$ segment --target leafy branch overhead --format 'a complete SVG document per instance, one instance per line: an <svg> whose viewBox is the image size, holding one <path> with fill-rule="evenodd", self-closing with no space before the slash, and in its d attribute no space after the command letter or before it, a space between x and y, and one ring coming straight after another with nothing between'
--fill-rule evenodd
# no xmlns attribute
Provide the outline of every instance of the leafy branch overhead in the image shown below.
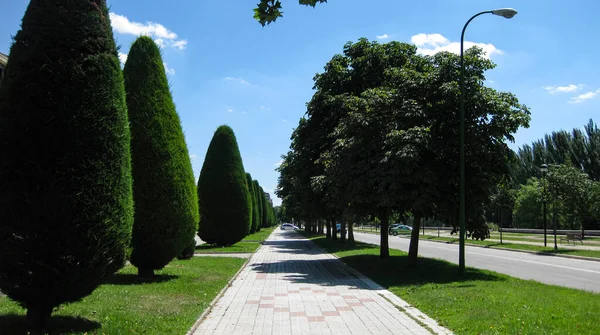
<svg viewBox="0 0 600 335"><path fill-rule="evenodd" d="M276 21L276 19L283 16L283 13L281 3L279 0L261 0L260 2L254 10L254 17L264 28L264 26ZM299 0L299 4L307 6L315 7L317 3L324 3L328 0Z"/></svg>

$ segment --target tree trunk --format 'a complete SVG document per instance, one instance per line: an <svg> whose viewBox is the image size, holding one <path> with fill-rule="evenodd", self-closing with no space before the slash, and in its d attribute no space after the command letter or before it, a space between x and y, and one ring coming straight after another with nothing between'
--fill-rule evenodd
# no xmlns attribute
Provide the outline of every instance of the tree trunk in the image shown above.
<svg viewBox="0 0 600 335"><path fill-rule="evenodd" d="M154 269L140 268L138 268L138 276L141 277L153 277L154 275Z"/></svg>
<svg viewBox="0 0 600 335"><path fill-rule="evenodd" d="M340 238L341 242L345 243L346 241L346 220L344 215L342 215L341 224Z"/></svg>
<svg viewBox="0 0 600 335"><path fill-rule="evenodd" d="M331 220L332 232L332 240L336 240L338 239L337 235L337 231L336 222L335 220Z"/></svg>
<svg viewBox="0 0 600 335"><path fill-rule="evenodd" d="M331 222L330 220L326 220L326 237L327 239L331 239L332 238L331 229Z"/></svg>
<svg viewBox="0 0 600 335"><path fill-rule="evenodd" d="M389 212L387 209L381 216L380 221L381 219L380 234L380 257L383 258L389 257L389 243L388 239L389 237L388 233L389 225Z"/></svg>
<svg viewBox="0 0 600 335"><path fill-rule="evenodd" d="M351 222L349 222L348 227L348 240L350 243L354 243L355 242L353 232L353 223Z"/></svg>
<svg viewBox="0 0 600 335"><path fill-rule="evenodd" d="M324 232L324 224L322 219L319 219L319 234L321 234L321 236Z"/></svg>
<svg viewBox="0 0 600 335"><path fill-rule="evenodd" d="M408 258L408 262L407 267L412 268L416 267L417 263L418 250L419 238L419 230L422 218L420 214L414 212L413 229L411 235Z"/></svg>
<svg viewBox="0 0 600 335"><path fill-rule="evenodd" d="M31 335L43 334L54 307L40 306L33 306L28 308L26 314L26 323Z"/></svg>

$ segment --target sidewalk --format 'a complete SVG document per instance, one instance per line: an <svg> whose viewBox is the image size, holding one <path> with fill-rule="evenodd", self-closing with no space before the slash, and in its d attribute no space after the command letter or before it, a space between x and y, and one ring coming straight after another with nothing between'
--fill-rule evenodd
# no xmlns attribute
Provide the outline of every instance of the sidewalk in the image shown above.
<svg viewBox="0 0 600 335"><path fill-rule="evenodd" d="M341 334L451 334L451 332L439 326L431 319L367 278L356 273L332 255L324 253L313 243L294 232L277 229L253 256L203 322L199 325L194 334L225 334L229 335L246 334Z"/></svg>

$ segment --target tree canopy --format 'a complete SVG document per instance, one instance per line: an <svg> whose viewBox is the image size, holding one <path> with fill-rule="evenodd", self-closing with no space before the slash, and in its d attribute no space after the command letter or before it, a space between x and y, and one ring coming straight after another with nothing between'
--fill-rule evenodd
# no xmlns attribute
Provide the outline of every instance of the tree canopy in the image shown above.
<svg viewBox="0 0 600 335"><path fill-rule="evenodd" d="M459 56L446 52L430 56L418 55L414 45L396 42L382 44L361 39L356 43L346 43L343 54L334 55L321 73L315 76L315 92L307 107L307 111L292 135L290 150L283 158L277 192L287 210L309 221L315 216L339 218L347 214L360 217L377 216L382 221L381 256L387 256L387 223L392 212L410 212L415 218L410 254L416 259L420 218L436 217L456 226L458 213L458 174ZM484 72L496 66L484 57L482 49L472 48L465 53L467 108L466 127L468 232L470 236L484 239L488 233L482 217L484 204L489 200L490 189L509 171L505 159L511 152L506 143L513 140L512 134L520 127L528 127L529 111L513 94L496 91L484 86Z"/></svg>
<svg viewBox="0 0 600 335"><path fill-rule="evenodd" d="M254 9L254 17L263 27L272 23L276 21L278 18L283 16L282 6L280 0L260 0L260 3L257 4L257 8ZM299 4L307 6L315 7L317 3L323 3L328 1L326 0L298 0Z"/></svg>
<svg viewBox="0 0 600 335"><path fill-rule="evenodd" d="M77 301L91 293L107 277L124 265L126 248L129 244L133 219L133 207L129 127L122 74L105 1L53 0L32 0L23 18L22 27L15 36L5 77L0 88L0 239L0 290L27 309L28 323L35 328L42 328L55 307L63 303Z"/></svg>

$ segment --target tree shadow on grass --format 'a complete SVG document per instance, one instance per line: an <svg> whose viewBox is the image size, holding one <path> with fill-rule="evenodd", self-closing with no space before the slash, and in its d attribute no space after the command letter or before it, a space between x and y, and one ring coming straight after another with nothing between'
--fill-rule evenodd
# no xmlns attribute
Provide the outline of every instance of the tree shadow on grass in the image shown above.
<svg viewBox="0 0 600 335"><path fill-rule="evenodd" d="M407 267L408 263L408 256L393 256L383 259L376 255L363 254L340 257L344 262L381 285L387 288L394 286L407 286L431 284L442 284L475 281L504 281L505 277L492 274L492 273L472 268L465 268L465 275L459 275L458 266L449 262L442 260L427 258L418 258L417 267L411 268ZM465 283L463 286L467 288L470 284Z"/></svg>
<svg viewBox="0 0 600 335"><path fill-rule="evenodd" d="M56 335L61 334L88 333L101 328L101 324L95 321L89 320L84 318L71 316L52 316L49 321L46 332L48 334ZM8 314L10 315L0 315L0 334L5 335L24 335L28 334L26 324L26 319L24 315Z"/></svg>
<svg viewBox="0 0 600 335"><path fill-rule="evenodd" d="M136 274L121 274L117 273L112 275L103 282L103 284L118 285L135 285L153 283L160 283L169 281L178 278L179 276L174 275L160 274L156 274L152 277L141 277Z"/></svg>

